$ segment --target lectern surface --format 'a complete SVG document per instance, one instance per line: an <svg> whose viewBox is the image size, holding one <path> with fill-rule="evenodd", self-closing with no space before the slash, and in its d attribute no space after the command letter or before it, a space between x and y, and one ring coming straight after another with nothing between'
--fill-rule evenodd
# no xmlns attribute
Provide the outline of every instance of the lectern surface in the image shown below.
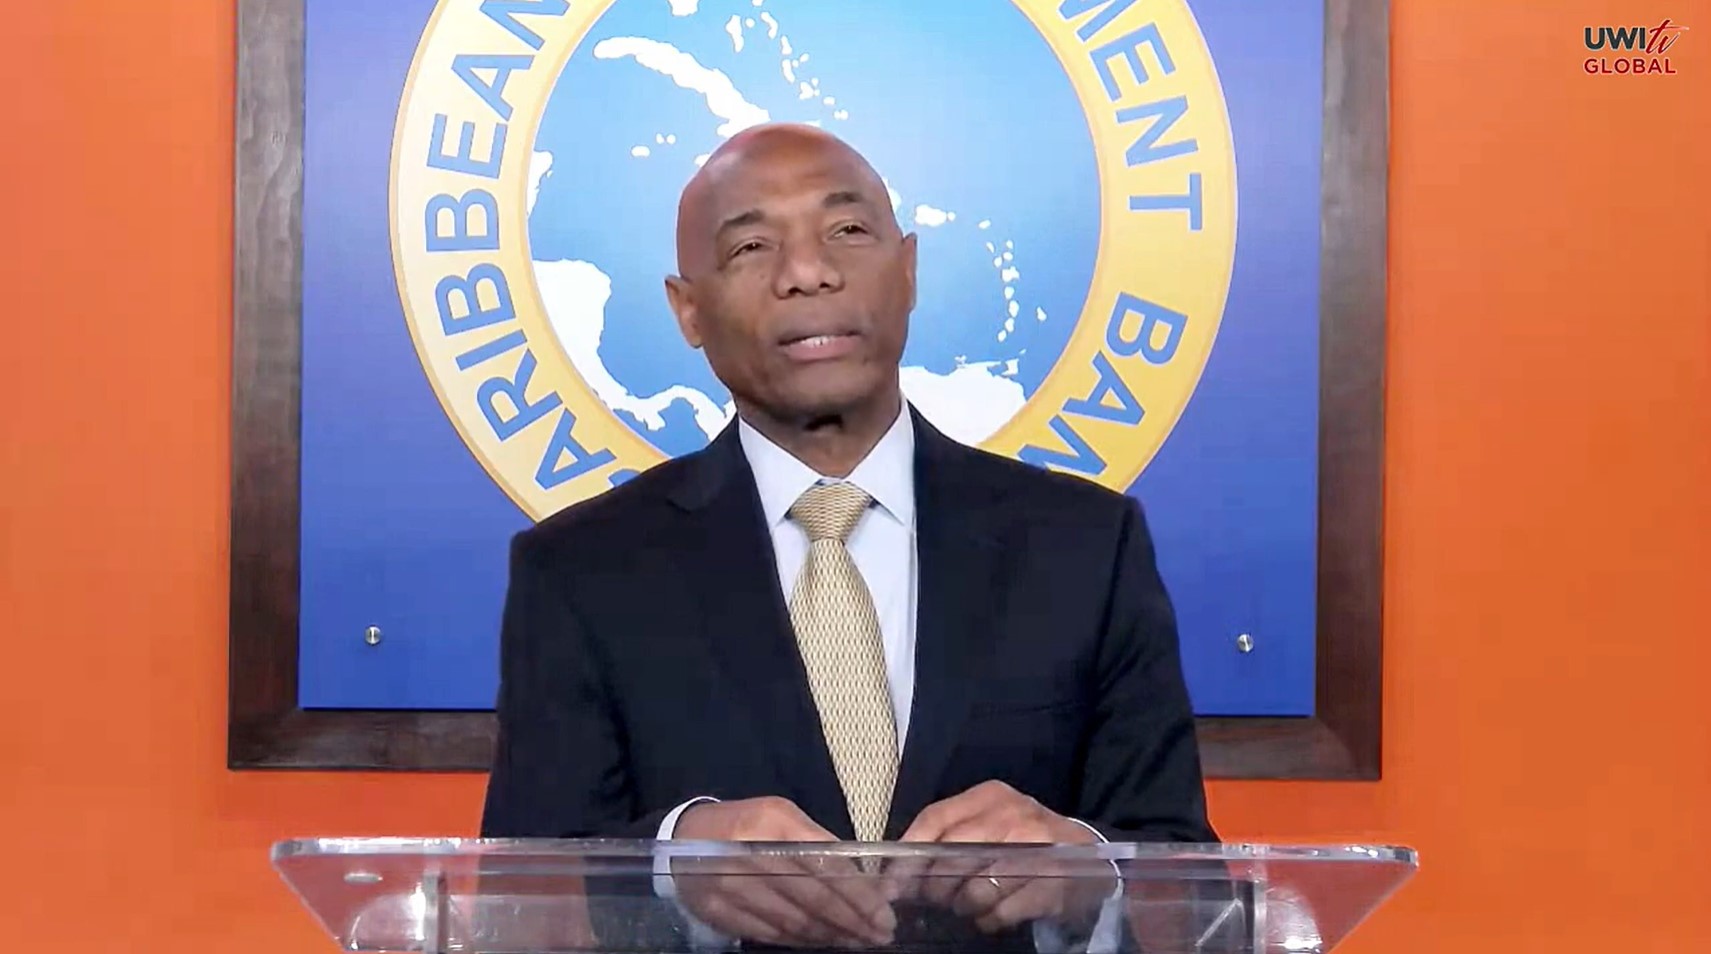
<svg viewBox="0 0 1711 954"><path fill-rule="evenodd" d="M1190 954L1195 951L1240 954L1329 951L1411 876L1418 862L1407 848L1367 846L1151 845L1033 846L415 839L299 839L274 846L273 865L341 949L353 951L478 952L497 954L670 954L787 949L886 952L890 954Z"/></svg>

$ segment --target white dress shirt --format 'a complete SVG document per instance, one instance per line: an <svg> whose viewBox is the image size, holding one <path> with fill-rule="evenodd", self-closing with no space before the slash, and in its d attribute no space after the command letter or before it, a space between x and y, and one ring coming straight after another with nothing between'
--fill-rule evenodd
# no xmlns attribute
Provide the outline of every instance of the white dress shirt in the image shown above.
<svg viewBox="0 0 1711 954"><path fill-rule="evenodd" d="M878 618L900 753L907 736L914 684L915 610L918 579L915 538L914 433L906 408L874 447L846 479L875 500L846 539L847 548L872 597ZM758 490L764 520L771 536L782 594L789 598L805 561L809 543L806 531L787 516L789 509L804 492L819 483L839 481L819 474L739 418L739 438ZM663 820L658 836L661 841L671 838L678 818L688 807L706 799L696 798L677 807Z"/></svg>
<svg viewBox="0 0 1711 954"><path fill-rule="evenodd" d="M919 578L917 560L914 475L915 443L911 417L906 404L895 422L845 480L867 493L874 501L846 539L847 548L872 597L879 621L899 753L907 738L914 686L916 619ZM805 562L809 543L806 532L788 517L790 507L813 485L840 481L820 474L738 418L739 438L757 487L763 514L773 545L781 591L788 599ZM1088 952L1114 949L1111 911L1103 913ZM679 805L663 819L657 839L671 840L681 814L696 803L714 800L702 796ZM656 888L664 897L674 895L663 857L656 864ZM692 923L698 947L713 946L717 938L702 925ZM1040 954L1064 948L1046 938L1049 931L1036 930ZM1093 831L1100 841L1106 840L1091 825L1072 819Z"/></svg>

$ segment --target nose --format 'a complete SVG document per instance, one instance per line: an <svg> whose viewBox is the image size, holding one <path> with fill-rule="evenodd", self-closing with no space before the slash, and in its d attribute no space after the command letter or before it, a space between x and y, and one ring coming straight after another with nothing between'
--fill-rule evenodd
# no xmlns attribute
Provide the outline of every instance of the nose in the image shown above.
<svg viewBox="0 0 1711 954"><path fill-rule="evenodd" d="M774 293L781 298L816 295L841 290L845 280L823 242L807 237L784 243L782 247L774 282Z"/></svg>

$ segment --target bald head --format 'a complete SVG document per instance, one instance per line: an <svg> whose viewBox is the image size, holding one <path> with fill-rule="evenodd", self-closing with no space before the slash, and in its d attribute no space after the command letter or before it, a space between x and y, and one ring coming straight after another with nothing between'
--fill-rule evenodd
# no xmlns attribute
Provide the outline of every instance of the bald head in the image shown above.
<svg viewBox="0 0 1711 954"><path fill-rule="evenodd" d="M686 185L679 202L676 238L678 273L691 280L717 264L716 244L721 233L768 213L757 204L763 194L776 192L789 184L782 180L807 175L838 184L820 198L823 203L865 204L881 213L893 236L900 235L884 182L866 159L841 139L816 127L800 124L772 123L744 129L719 146Z"/></svg>
<svg viewBox="0 0 1711 954"><path fill-rule="evenodd" d="M876 439L895 419L900 405L899 366L915 296L916 238L900 232L885 184L865 159L838 138L811 126L766 124L737 134L713 153L682 193L676 236L679 274L665 279L667 297L687 343L703 350L716 376L729 388L740 414L775 437L811 422L841 421Z"/></svg>

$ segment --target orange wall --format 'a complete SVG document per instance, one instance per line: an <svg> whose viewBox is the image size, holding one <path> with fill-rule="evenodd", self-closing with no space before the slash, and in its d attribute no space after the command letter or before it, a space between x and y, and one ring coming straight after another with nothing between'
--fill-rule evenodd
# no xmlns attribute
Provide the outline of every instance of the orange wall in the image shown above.
<svg viewBox="0 0 1711 954"><path fill-rule="evenodd" d="M1395 0L1385 777L1381 784L1216 784L1214 816L1228 836L1257 840L1386 840L1420 847L1425 871L1348 949L1357 952L1675 950L1710 941L1702 882L1711 841L1711 716L1703 686L1711 664L1711 493L1711 2ZM161 948L279 952L328 950L264 861L271 840L308 833L471 833L478 815L481 778L231 773L223 769L234 17L231 0L10 4L0 36L0 164L4 185L4 339L0 343L1 616L8 663L0 671L1 915L10 947L71 952ZM1581 76L1577 48L1583 23L1656 21L1667 15L1694 28L1674 51L1681 76L1619 79Z"/></svg>

